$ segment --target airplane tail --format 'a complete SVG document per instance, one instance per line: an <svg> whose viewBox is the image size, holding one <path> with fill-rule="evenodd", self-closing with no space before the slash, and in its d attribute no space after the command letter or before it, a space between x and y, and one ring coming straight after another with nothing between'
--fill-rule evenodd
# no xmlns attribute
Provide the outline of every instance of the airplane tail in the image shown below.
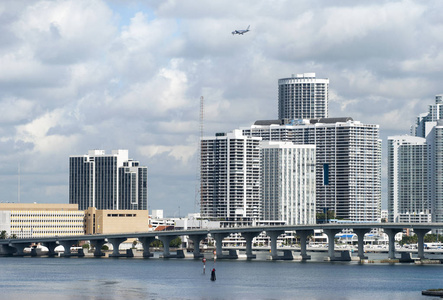
<svg viewBox="0 0 443 300"><path fill-rule="evenodd" d="M249 30L250 26L249 24L246 30Z"/></svg>

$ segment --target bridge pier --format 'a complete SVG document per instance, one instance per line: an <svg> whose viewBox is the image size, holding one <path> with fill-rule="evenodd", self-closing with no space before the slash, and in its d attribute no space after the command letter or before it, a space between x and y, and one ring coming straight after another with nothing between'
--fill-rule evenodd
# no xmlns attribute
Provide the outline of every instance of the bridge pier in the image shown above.
<svg viewBox="0 0 443 300"><path fill-rule="evenodd" d="M163 254L163 258L184 258L184 255L183 250L177 250L177 254L175 255L171 255L170 252L170 242L174 239L178 237L179 236L173 235L169 235L165 236L159 236L159 238L163 243L164 249Z"/></svg>
<svg viewBox="0 0 443 300"><path fill-rule="evenodd" d="M247 260L255 259L256 257L257 256L252 253L252 240L256 237L261 233L261 231L259 232L242 232L241 235L245 238L246 244L246 252Z"/></svg>
<svg viewBox="0 0 443 300"><path fill-rule="evenodd" d="M155 237L142 237L137 239L142 243L143 247L143 257L145 258L149 258L153 256L152 252L151 254L150 251L150 245L155 239Z"/></svg>
<svg viewBox="0 0 443 300"><path fill-rule="evenodd" d="M360 260L367 259L368 257L364 255L364 238L365 234L370 232L370 229L353 229L353 232L357 235L358 241L358 256Z"/></svg>
<svg viewBox="0 0 443 300"><path fill-rule="evenodd" d="M113 253L108 256L111 257L127 257L127 254L120 254L119 249L119 245L128 239L124 238L109 238L108 241L112 244L113 248Z"/></svg>
<svg viewBox="0 0 443 300"><path fill-rule="evenodd" d="M0 254L7 256L13 256L16 251L17 251L16 248L15 248L11 246L6 244L2 244Z"/></svg>
<svg viewBox="0 0 443 300"><path fill-rule="evenodd" d="M63 246L64 247L64 251L63 256L66 257L70 257L71 255L71 251L70 249L71 247L74 243L74 241L70 240L66 241L59 241L59 244Z"/></svg>
<svg viewBox="0 0 443 300"><path fill-rule="evenodd" d="M194 259L199 259L203 257L203 254L200 253L200 242L206 238L208 236L205 234L196 234L194 235L190 235L188 236L190 240L192 240L194 245L193 256L194 254Z"/></svg>
<svg viewBox="0 0 443 300"><path fill-rule="evenodd" d="M281 257L278 256L277 245L277 240L280 235L284 233L284 231L282 230L278 230L276 231L267 231L266 234L270 237L271 241L271 256L272 260L276 260L283 259L287 260L288 259L292 259L287 252L285 252L285 256Z"/></svg>
<svg viewBox="0 0 443 300"><path fill-rule="evenodd" d="M48 254L46 254L50 257L54 257L56 255L55 250L55 249L58 245L57 242L44 242L43 245L48 248Z"/></svg>
<svg viewBox="0 0 443 300"><path fill-rule="evenodd" d="M323 230L326 234L328 237L328 256L330 261L332 261L337 260L335 256L335 235L341 231L340 229L323 229Z"/></svg>
<svg viewBox="0 0 443 300"><path fill-rule="evenodd" d="M31 251L30 253L31 257L35 257L38 256L37 249L37 245L33 246L31 246Z"/></svg>
<svg viewBox="0 0 443 300"><path fill-rule="evenodd" d="M102 248L104 244L108 242L108 239L106 238L102 239L94 240L91 240L91 245L93 245L95 249L94 252L94 257L100 257L105 256L105 253L102 252L101 249Z"/></svg>
<svg viewBox="0 0 443 300"><path fill-rule="evenodd" d="M395 259L395 236L397 233L402 231L402 228L384 228L384 232L388 235L389 241L389 247L388 258L391 259Z"/></svg>
<svg viewBox="0 0 443 300"><path fill-rule="evenodd" d="M9 243L9 246L15 248L16 250L14 254L16 256L23 256L28 255L24 253L24 248L25 248L30 245L23 243Z"/></svg>
<svg viewBox="0 0 443 300"><path fill-rule="evenodd" d="M169 249L170 247L169 245L171 241L176 237L173 236L161 236L157 238L163 242L163 258L170 258L170 253Z"/></svg>
<svg viewBox="0 0 443 300"><path fill-rule="evenodd" d="M216 255L217 259L224 259L233 258L237 258L234 254L231 258L231 255L225 256L223 255L223 251L222 242L224 238L230 235L230 233L214 233L213 236L215 240L216 244Z"/></svg>
<svg viewBox="0 0 443 300"><path fill-rule="evenodd" d="M302 261L308 260L312 259L310 255L307 255L307 239L309 235L314 233L314 231L312 230L297 230L296 233L300 238L300 243L301 251L300 256L301 254Z"/></svg>
<svg viewBox="0 0 443 300"><path fill-rule="evenodd" d="M426 233L430 231L430 229L414 229L414 233L417 234L418 240L417 251L418 249L418 258L421 260L425 259L424 254L424 237Z"/></svg>

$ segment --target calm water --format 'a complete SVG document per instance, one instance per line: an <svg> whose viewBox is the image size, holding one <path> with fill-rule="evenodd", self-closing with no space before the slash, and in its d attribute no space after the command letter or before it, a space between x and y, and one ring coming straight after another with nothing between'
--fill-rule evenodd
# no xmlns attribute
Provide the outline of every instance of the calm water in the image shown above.
<svg viewBox="0 0 443 300"><path fill-rule="evenodd" d="M214 263L208 259L206 275L202 275L202 262L189 259L179 260L141 259L65 258L30 258L0 257L0 299L56 299L247 299L391 299L434 299L420 295L423 289L443 288L443 265L435 265L419 266L406 264L398 265L372 264L361 265L355 262L338 263L312 262L252 261L217 261L215 266L217 277L215 282L209 281L210 271Z"/></svg>

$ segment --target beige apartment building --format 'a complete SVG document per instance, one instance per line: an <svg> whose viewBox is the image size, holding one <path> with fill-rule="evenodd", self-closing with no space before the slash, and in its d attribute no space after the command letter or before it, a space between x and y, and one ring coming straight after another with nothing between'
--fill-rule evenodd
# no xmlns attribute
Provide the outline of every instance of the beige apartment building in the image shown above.
<svg viewBox="0 0 443 300"><path fill-rule="evenodd" d="M85 230L86 234L106 234L117 233L140 232L144 232L148 231L149 225L149 216L147 210L97 210L94 206L85 211Z"/></svg>
<svg viewBox="0 0 443 300"><path fill-rule="evenodd" d="M26 203L0 203L0 231L6 231L7 237L26 238L39 237L72 236L90 234L115 233L146 232L149 228L149 218L147 210L98 210L92 206L87 211L78 210L78 204L48 204Z"/></svg>
<svg viewBox="0 0 443 300"><path fill-rule="evenodd" d="M0 231L5 231L9 237L23 238L42 237L85 235L85 211L79 211L77 204L48 204L26 203L0 203Z"/></svg>

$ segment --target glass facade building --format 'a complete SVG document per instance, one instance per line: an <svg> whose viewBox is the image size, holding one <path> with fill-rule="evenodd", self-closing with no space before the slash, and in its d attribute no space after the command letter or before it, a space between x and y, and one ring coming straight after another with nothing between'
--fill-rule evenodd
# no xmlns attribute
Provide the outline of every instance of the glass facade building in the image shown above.
<svg viewBox="0 0 443 300"><path fill-rule="evenodd" d="M80 210L85 210L90 207L94 207L101 210L108 209L114 210L123 209L147 209L147 167L140 166L139 162L128 159L128 150L114 150L111 154L107 154L102 150L92 150L86 155L70 157L69 184L69 203L78 205Z"/></svg>

